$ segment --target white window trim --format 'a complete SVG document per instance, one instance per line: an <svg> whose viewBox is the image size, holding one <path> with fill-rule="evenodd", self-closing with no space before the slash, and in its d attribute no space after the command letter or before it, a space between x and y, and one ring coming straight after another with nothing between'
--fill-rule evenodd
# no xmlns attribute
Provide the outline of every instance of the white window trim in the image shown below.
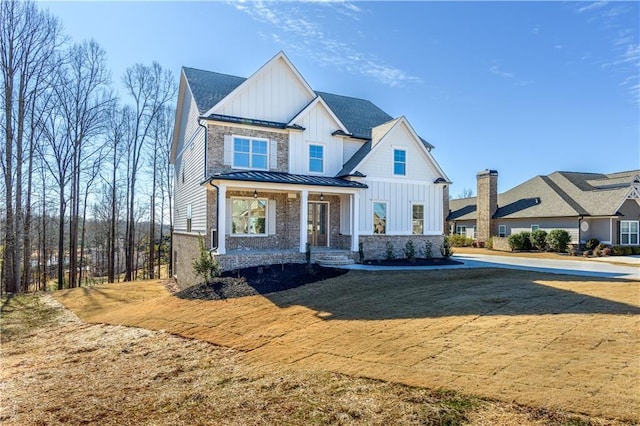
<svg viewBox="0 0 640 426"><path fill-rule="evenodd" d="M311 142L307 144L307 153L306 151L307 159L307 169L310 174L325 174L326 152L326 145L322 143ZM310 150L311 146L318 146L322 147L322 171L311 171L311 159Z"/></svg>
<svg viewBox="0 0 640 426"><path fill-rule="evenodd" d="M410 231L411 235L425 235L426 225L425 220L426 222L426 208L425 203L421 202L417 202L415 203L411 203L410 214ZM413 234L413 206L417 206L415 205L419 205L423 207L422 228L422 234Z"/></svg>
<svg viewBox="0 0 640 426"><path fill-rule="evenodd" d="M506 237L507 235L507 230L506 225L499 225L498 230L498 237L501 237L501 233L500 230L503 229L504 229L504 236L502 237Z"/></svg>
<svg viewBox="0 0 640 426"><path fill-rule="evenodd" d="M467 226L465 225L456 225L455 233L458 235L462 235L466 236L466 232ZM461 233L460 231L463 227L464 229L464 233Z"/></svg>
<svg viewBox="0 0 640 426"><path fill-rule="evenodd" d="M640 221L634 220L621 220L620 223L620 233L619 237L620 245L629 246L635 246L640 244ZM637 242L635 244L631 242L631 237L634 233L630 232L632 231L630 230L624 234L629 235L629 242L627 243L623 243L622 240L623 231L622 230L622 224L623 222L632 223L636 223L637 225L637 230L635 233ZM628 228L631 229L631 226Z"/></svg>
<svg viewBox="0 0 640 426"><path fill-rule="evenodd" d="M254 198L250 196L244 196L246 197L238 196L233 196L229 198L231 205L231 223L233 223L233 200L246 200L250 201L255 200L263 200L266 202L265 211L265 233L261 234L253 234L249 233L243 234L233 234L233 225L230 227L228 236L232 238L241 237L248 237L255 238L268 237L269 209L268 207L269 203L269 199L264 197L260 197Z"/></svg>
<svg viewBox="0 0 640 426"><path fill-rule="evenodd" d="M232 168L236 169L247 170L269 170L270 150L270 141L269 139L254 137L238 135L233 134L231 142L231 156ZM250 164L249 167L242 167L235 164L235 139L248 139L250 142L249 160ZM252 167L252 151L253 145L252 141L258 141L265 142L267 147L266 158L266 167L264 168Z"/></svg>
<svg viewBox="0 0 640 426"><path fill-rule="evenodd" d="M389 216L388 201L376 200L372 200L372 217L371 215L372 221L372 226L371 231L372 235L387 235L389 234L388 230L389 226ZM385 204L385 233L376 233L374 228L375 224L375 204Z"/></svg>
<svg viewBox="0 0 640 426"><path fill-rule="evenodd" d="M530 231L533 232L540 229L540 226L537 224L532 224L530 228ZM536 227L536 229L533 228Z"/></svg>
<svg viewBox="0 0 640 426"><path fill-rule="evenodd" d="M397 147L393 147L392 156L393 154L392 161L392 172L393 176L398 177L404 177L408 176L408 164L407 149L405 148ZM396 174L395 171L395 163L396 165L395 156L395 151L403 151L405 154L405 159L404 163L405 173L403 174Z"/></svg>

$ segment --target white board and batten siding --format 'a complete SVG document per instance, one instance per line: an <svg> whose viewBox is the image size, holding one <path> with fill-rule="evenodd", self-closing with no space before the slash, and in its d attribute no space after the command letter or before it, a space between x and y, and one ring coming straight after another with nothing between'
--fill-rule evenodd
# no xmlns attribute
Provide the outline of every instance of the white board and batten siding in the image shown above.
<svg viewBox="0 0 640 426"><path fill-rule="evenodd" d="M387 234L398 235L412 235L412 204L424 204L424 235L441 235L443 231L443 186L432 183L440 176L427 154L423 149L420 141L416 141L404 125L397 125L382 139L357 170L368 176L363 181L369 186L360 195L360 234L369 235L373 233L373 202L387 202ZM406 174L402 176L394 176L394 149L406 150Z"/></svg>
<svg viewBox="0 0 640 426"><path fill-rule="evenodd" d="M197 124L198 110L189 90L186 89L179 132L179 143L175 165L174 185L176 197L174 206L175 230L181 232L187 232L187 211L190 204L192 221L191 232L206 234L206 188L200 185L204 177L205 130ZM184 171L184 183L182 179Z"/></svg>
<svg viewBox="0 0 640 426"><path fill-rule="evenodd" d="M342 138L332 136L332 133L336 131L339 127L338 123L333 119L322 103L318 102L296 120L296 123L306 129L302 132L290 133L289 169L291 173L298 174L315 174L327 176L334 176L342 169L343 161L343 143ZM309 145L320 145L324 147L324 169L323 173L311 173L309 170Z"/></svg>
<svg viewBox="0 0 640 426"><path fill-rule="evenodd" d="M303 109L313 98L300 80L284 60L280 58L259 71L239 87L238 91L223 102L213 112L217 114L287 123L292 117Z"/></svg>

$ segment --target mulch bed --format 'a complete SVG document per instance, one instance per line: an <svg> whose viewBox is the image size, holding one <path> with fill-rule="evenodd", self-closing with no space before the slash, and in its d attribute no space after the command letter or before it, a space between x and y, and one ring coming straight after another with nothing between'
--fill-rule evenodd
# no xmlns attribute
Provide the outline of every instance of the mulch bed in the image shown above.
<svg viewBox="0 0 640 426"><path fill-rule="evenodd" d="M213 300L221 300L261 294L265 294L287 290L311 283L339 276L345 274L349 270L327 267L322 267L316 264L297 264L289 263L247 268L226 272L212 282L195 285L174 294L178 297L184 299ZM365 261L366 265L395 266L420 266L453 265L462 263L449 259L433 258L435 259L415 259L411 261L404 259Z"/></svg>

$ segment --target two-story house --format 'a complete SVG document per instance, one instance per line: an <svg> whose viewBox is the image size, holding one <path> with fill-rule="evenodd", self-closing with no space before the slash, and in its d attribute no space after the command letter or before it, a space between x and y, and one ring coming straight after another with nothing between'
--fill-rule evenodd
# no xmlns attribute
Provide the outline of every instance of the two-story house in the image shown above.
<svg viewBox="0 0 640 426"><path fill-rule="evenodd" d="M427 240L431 241L434 255L438 255L442 240L449 180L432 155L433 146L418 136L405 117L393 118L367 100L314 91L281 51L248 78L239 77L184 67L181 73L171 160L175 167L174 271L180 284L195 283L191 261L198 256L198 236L203 235L206 246L217 256L224 270L282 262L304 262L306 249L310 246L312 254L336 252L355 258L361 248L366 258L383 258L388 240L399 255L410 238L419 251Z"/></svg>

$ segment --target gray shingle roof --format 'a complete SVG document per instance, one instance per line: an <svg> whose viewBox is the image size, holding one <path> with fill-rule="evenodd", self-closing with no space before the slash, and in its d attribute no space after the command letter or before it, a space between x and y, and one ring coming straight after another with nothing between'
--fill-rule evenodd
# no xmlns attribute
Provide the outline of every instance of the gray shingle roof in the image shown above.
<svg viewBox="0 0 640 426"><path fill-rule="evenodd" d="M503 193L498 195L498 208L493 218L575 217L580 216L613 216L629 190L633 178L640 174L640 170L607 174L564 172L555 172L546 176L537 176ZM450 220L475 220L477 216L477 197L461 199L450 200Z"/></svg>
<svg viewBox="0 0 640 426"><path fill-rule="evenodd" d="M282 172L260 171L243 171L239 172L233 172L217 174L210 177L205 182L213 180L227 180L240 181L261 182L305 185L334 187L359 188L358 189L369 187L362 183L334 177L320 176L315 176L292 174Z"/></svg>
<svg viewBox="0 0 640 426"><path fill-rule="evenodd" d="M209 71L200 70L195 68L182 67L192 93L198 107L198 111L203 114L209 110L237 87L241 85L246 79L241 77Z"/></svg>

